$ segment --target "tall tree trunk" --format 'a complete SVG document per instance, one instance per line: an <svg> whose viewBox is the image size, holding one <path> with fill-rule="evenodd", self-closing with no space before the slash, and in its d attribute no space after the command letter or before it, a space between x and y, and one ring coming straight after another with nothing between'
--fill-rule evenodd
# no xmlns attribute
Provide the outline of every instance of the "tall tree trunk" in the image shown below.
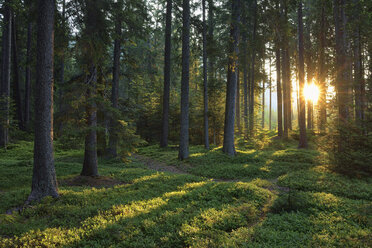
<svg viewBox="0 0 372 248"><path fill-rule="evenodd" d="M229 55L227 80L226 101L225 116L224 131L223 152L229 155L233 156L235 155L234 134L235 109L235 105L237 88L238 57L239 51L239 33L240 11L240 0L232 0L232 21L230 33Z"/></svg>
<svg viewBox="0 0 372 248"><path fill-rule="evenodd" d="M30 20L28 21L27 30L27 39L26 56L26 60L25 81L25 86L24 107L24 121L26 129L29 129L30 121L30 112L31 92L31 52L32 32L32 24Z"/></svg>
<svg viewBox="0 0 372 248"><path fill-rule="evenodd" d="M355 20L354 37L353 36L354 42L354 80L355 102L355 112L356 122L359 127L363 129L363 123L365 119L364 103L365 99L365 84L363 75L364 71L362 65L362 49L360 35L360 18L359 14L361 10L360 5L360 0L354 0L354 16Z"/></svg>
<svg viewBox="0 0 372 248"><path fill-rule="evenodd" d="M252 41L253 45L252 48L251 63L251 67L250 90L250 94L249 115L249 126L250 134L252 137L253 133L255 124L254 115L255 95L254 88L255 90L255 67L256 47L256 43L257 19L257 0L255 0L254 3L254 21L253 28Z"/></svg>
<svg viewBox="0 0 372 248"><path fill-rule="evenodd" d="M208 83L207 52L207 35L206 14L206 0L202 0L203 14L203 69L204 89L204 119L204 145L206 149L209 149L209 134L208 113Z"/></svg>
<svg viewBox="0 0 372 248"><path fill-rule="evenodd" d="M346 36L345 4L345 0L334 0L334 16L335 22L336 60L336 64L335 68L336 74L336 89L338 110L339 128L339 133L340 135L338 143L338 151L343 153L348 140L346 130L349 117L348 109L349 101L349 94L347 57Z"/></svg>
<svg viewBox="0 0 372 248"><path fill-rule="evenodd" d="M303 25L302 6L302 2L301 0L299 1L298 12L298 39L299 45L298 43L299 49L299 89L300 93L299 112L299 119L298 117L299 123L300 134L299 143L299 148L307 148L306 122L305 119L305 106L304 91L303 93L304 87L304 46Z"/></svg>
<svg viewBox="0 0 372 248"><path fill-rule="evenodd" d="M24 124L22 108L22 101L20 89L19 70L19 56L17 44L17 32L16 19L14 13L12 15L12 51L13 79L13 93L15 101L16 114L16 118L18 123L18 127L22 130L24 130Z"/></svg>
<svg viewBox="0 0 372 248"><path fill-rule="evenodd" d="M236 119L238 131L239 136L241 133L241 127L240 105L240 79L239 74L240 76L240 71L238 67L237 70L237 84L236 107Z"/></svg>
<svg viewBox="0 0 372 248"><path fill-rule="evenodd" d="M10 69L11 57L11 36L12 24L11 11L9 5L11 1L6 0L3 5L3 15L4 17L3 22L2 45L1 75L0 100L0 111L1 115L0 124L0 147L5 148L7 147L9 140L9 134L8 130L9 122L9 109L10 105L9 101L10 95L10 75L11 67Z"/></svg>
<svg viewBox="0 0 372 248"><path fill-rule="evenodd" d="M262 85L262 109L261 126L263 130L265 126L265 80L263 80ZM265 60L264 59L263 66L263 73L265 76L265 72L264 68L265 64Z"/></svg>
<svg viewBox="0 0 372 248"><path fill-rule="evenodd" d="M269 130L273 129L272 128L272 81L271 72L272 74L271 65L272 67L271 62L271 55L269 61L270 68L269 85Z"/></svg>
<svg viewBox="0 0 372 248"><path fill-rule="evenodd" d="M248 112L249 98L248 71L248 65L247 44L247 31L243 28L242 37L243 48L242 50L243 66L244 94L243 99L244 97L244 135L246 139L248 136L249 129ZM242 24L245 28L247 25L247 21L245 16L243 15L242 20Z"/></svg>
<svg viewBox="0 0 372 248"><path fill-rule="evenodd" d="M306 70L307 76L307 85L311 85L313 80L314 74L314 66L312 54L311 33L311 27L310 23L311 19L309 11L307 6L305 4L306 16L306 27L304 35L305 40L304 43L304 59L307 66ZM311 130L312 128L313 130L313 100L308 98L307 103L307 129Z"/></svg>
<svg viewBox="0 0 372 248"><path fill-rule="evenodd" d="M319 63L318 82L320 90L319 104L320 108L319 119L319 130L323 132L325 131L327 118L326 105L326 79L325 56L325 50L326 42L325 37L326 33L325 20L325 5L324 1L320 1L321 3L321 14L320 21L319 44Z"/></svg>
<svg viewBox="0 0 372 248"><path fill-rule="evenodd" d="M46 196L58 197L56 175L54 166L53 149L53 57L54 49L53 45L54 41L54 12L55 4L54 0L38 0L38 7L37 46L36 86L35 99L35 128L34 151L34 161L31 192L26 202L37 201Z"/></svg>
<svg viewBox="0 0 372 248"><path fill-rule="evenodd" d="M180 141L178 158L181 160L185 159L189 157L189 70L190 48L189 42L190 36L190 4L189 0L183 0L183 18L182 41L182 68L181 91L181 118Z"/></svg>
<svg viewBox="0 0 372 248"><path fill-rule="evenodd" d="M278 137L281 138L283 137L283 102L282 87L283 77L281 81L281 66L282 68L281 61L281 54L280 50L282 37L281 38L282 33L281 31L282 27L280 24L280 20L281 12L279 6L279 1L281 0L276 0L277 18L276 28L275 35L275 45L276 67L276 77L277 83L276 81L277 91L277 121Z"/></svg>
<svg viewBox="0 0 372 248"><path fill-rule="evenodd" d="M285 55L286 61L286 71L287 80L286 78L287 88L287 96L286 98L288 99L287 104L288 105L287 108L288 109L287 113L288 117L287 116L288 124L288 129L291 130L292 130L292 89L291 75L290 64L290 60L289 47L286 47L286 57Z"/></svg>
<svg viewBox="0 0 372 248"><path fill-rule="evenodd" d="M114 109L118 109L119 87L120 65L121 41L121 20L118 16L115 23L115 38L114 43L113 66L113 78L112 82L111 101L112 106ZM117 127L118 123L115 117L110 117L109 136L109 147L107 152L109 156L116 157L117 155L117 147L118 143L117 134Z"/></svg>
<svg viewBox="0 0 372 248"><path fill-rule="evenodd" d="M95 65L91 65L89 74L86 80L87 88L86 97L87 101L86 108L87 129L88 127L87 133L85 137L85 146L83 168L81 174L83 176L98 176L98 171L97 148L97 131L96 133L97 125L97 108L96 104L92 98L96 95L97 70Z"/></svg>
<svg viewBox="0 0 372 248"><path fill-rule="evenodd" d="M171 28L172 18L172 0L167 0L166 15L165 38L164 61L164 81L163 100L163 104L162 127L162 133L160 143L160 147L168 147L169 123L169 104L170 92L171 70L171 32L172 26Z"/></svg>
<svg viewBox="0 0 372 248"><path fill-rule="evenodd" d="M286 57L285 49L283 47L281 50L281 56L282 64L281 62L282 69L281 67L282 76L283 96L283 117L284 121L283 126L283 138L287 139L288 137L288 128L289 130L288 123L288 100L287 95L288 97L288 90L287 77L286 73L287 73L286 67L287 69L286 63L287 61L285 57Z"/></svg>

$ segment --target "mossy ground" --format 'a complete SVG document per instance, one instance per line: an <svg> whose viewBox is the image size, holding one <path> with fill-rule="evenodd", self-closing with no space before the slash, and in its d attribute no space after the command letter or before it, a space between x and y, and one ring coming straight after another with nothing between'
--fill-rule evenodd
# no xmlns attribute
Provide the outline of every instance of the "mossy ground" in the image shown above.
<svg viewBox="0 0 372 248"><path fill-rule="evenodd" d="M330 171L320 153L314 150L299 150L290 142L285 145L277 143L257 150L241 141L237 149L237 156L233 158L222 154L220 146L207 151L201 146L192 146L190 158L183 162L191 175L151 171L141 161L134 159L128 163L103 159L99 160L99 171L104 182L93 188L80 180L75 184L65 182L76 182L82 166L83 150L55 151L57 177L61 183L59 189L60 199L46 198L40 203L10 215L5 214L6 210L22 205L30 191L32 168L32 143L22 142L11 146L7 152L0 151L0 247L372 247L372 179L364 178L352 179ZM161 149L156 146L140 148L139 154L157 161L173 165L179 165L176 148Z"/></svg>

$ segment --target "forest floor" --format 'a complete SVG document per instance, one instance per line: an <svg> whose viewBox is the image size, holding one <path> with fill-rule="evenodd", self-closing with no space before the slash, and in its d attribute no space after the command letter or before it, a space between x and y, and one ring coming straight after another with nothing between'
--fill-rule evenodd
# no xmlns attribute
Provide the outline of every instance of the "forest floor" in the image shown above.
<svg viewBox="0 0 372 248"><path fill-rule="evenodd" d="M157 146L142 147L126 164L118 160L99 159L99 171L101 176L93 179L79 176L82 166L83 150L55 150L55 161L60 197L56 199L48 198L39 203L9 214L5 211L22 205L30 191L32 168L32 143L23 141L12 145L6 153L0 150L0 247L214 247L372 247L372 178L348 178L329 169L322 153L314 149L296 150L295 143L277 144L256 149L248 144L239 143L236 157L230 157L223 154L219 146L207 151L201 146L191 146L190 158L181 162L177 160L177 150L174 146L163 150Z"/></svg>

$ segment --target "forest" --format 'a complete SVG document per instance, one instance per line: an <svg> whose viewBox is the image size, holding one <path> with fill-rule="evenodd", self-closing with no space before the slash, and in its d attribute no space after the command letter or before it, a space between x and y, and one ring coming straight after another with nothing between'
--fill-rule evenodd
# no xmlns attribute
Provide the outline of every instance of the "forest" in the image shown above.
<svg viewBox="0 0 372 248"><path fill-rule="evenodd" d="M372 1L368 0L0 0L0 247L315 247L372 247Z"/></svg>

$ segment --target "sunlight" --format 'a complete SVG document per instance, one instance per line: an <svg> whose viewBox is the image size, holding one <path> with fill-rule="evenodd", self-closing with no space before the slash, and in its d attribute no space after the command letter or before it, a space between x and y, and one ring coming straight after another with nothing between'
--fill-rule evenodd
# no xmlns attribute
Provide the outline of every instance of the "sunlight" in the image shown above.
<svg viewBox="0 0 372 248"><path fill-rule="evenodd" d="M319 88L315 85L314 81L314 79L310 85L306 83L303 90L304 90L304 95L306 100L309 100L315 103L318 101L319 95Z"/></svg>

